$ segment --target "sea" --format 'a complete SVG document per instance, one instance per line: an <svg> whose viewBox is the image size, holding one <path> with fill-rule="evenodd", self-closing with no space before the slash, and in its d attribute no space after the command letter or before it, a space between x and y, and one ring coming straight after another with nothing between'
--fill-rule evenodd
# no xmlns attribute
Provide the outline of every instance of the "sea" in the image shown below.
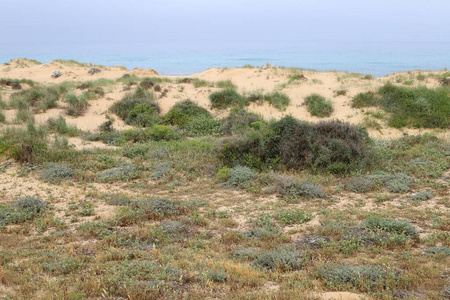
<svg viewBox="0 0 450 300"><path fill-rule="evenodd" d="M352 42L338 41L279 41L248 43L244 41L240 42L214 43L201 42L191 43L170 41L172 42L94 43L71 42L61 43L28 43L0 44L0 63L4 63L16 58L23 58L34 59L44 63L57 59L72 59L81 62L109 66L123 66L130 70L136 68L151 68L163 75L189 75L200 72L212 67L227 68L249 66L259 67L268 64L280 67L289 67L320 71L341 71L368 74L379 77L398 72L418 70L439 70L450 68L450 42L411 42L389 41Z"/></svg>

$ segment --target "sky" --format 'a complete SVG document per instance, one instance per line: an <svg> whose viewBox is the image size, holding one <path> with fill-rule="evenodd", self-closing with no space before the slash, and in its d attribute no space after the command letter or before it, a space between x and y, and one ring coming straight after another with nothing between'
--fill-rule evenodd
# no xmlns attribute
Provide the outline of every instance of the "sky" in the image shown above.
<svg viewBox="0 0 450 300"><path fill-rule="evenodd" d="M359 41L450 42L450 0L361 0L357 1L339 0L202 0L125 0L11 0L2 2L1 8L3 12L0 21L0 44L17 43L55 43L76 42L99 43L135 43L152 41L156 43L179 42L202 43L221 43L225 44L235 42L249 43L261 41L271 42L284 41Z"/></svg>

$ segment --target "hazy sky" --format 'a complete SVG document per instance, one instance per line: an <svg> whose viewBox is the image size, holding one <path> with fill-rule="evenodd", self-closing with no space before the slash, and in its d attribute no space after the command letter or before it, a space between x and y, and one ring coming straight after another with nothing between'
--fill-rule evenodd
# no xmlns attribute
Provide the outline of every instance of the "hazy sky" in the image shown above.
<svg viewBox="0 0 450 300"><path fill-rule="evenodd" d="M231 42L281 41L291 40L300 41L328 40L345 41L437 41L450 42L450 0L362 0L356 1L340 0L224 0L220 1L216 0L125 0L8 0L1 3L2 15L0 22L1 42L27 42L40 43L75 41L84 42L132 42L151 41L155 42L174 41L212 42L216 41Z"/></svg>

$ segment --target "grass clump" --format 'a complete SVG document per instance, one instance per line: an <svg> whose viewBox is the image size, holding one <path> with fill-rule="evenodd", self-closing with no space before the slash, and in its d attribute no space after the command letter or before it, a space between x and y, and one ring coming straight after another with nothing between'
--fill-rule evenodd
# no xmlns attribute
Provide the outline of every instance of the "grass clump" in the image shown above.
<svg viewBox="0 0 450 300"><path fill-rule="evenodd" d="M130 164L124 164L118 167L105 170L99 173L97 176L98 179L103 182L126 181L132 180L137 178L141 175L139 171L134 165Z"/></svg>
<svg viewBox="0 0 450 300"><path fill-rule="evenodd" d="M69 93L65 95L63 100L68 104L67 110L67 114L70 116L82 116L88 108L89 104L86 97L83 95L77 96L73 94Z"/></svg>
<svg viewBox="0 0 450 300"><path fill-rule="evenodd" d="M233 84L231 80L226 80L224 81L219 81L215 83L215 86L219 88L228 89L232 89L236 90L237 88L238 87L234 84Z"/></svg>
<svg viewBox="0 0 450 300"><path fill-rule="evenodd" d="M282 111L286 110L287 106L289 106L290 102L290 98L285 94L280 92L272 92L274 93L265 94L263 98L271 105L276 108Z"/></svg>
<svg viewBox="0 0 450 300"><path fill-rule="evenodd" d="M368 265L353 266L342 264L328 264L330 265L325 265L318 270L319 277L323 280L327 287L336 290L356 290L362 292L379 292L387 290L391 290L396 287L399 279L397 274L391 270L387 270L381 267Z"/></svg>
<svg viewBox="0 0 450 300"><path fill-rule="evenodd" d="M11 157L20 163L36 163L45 158L48 149L46 141L47 139L47 133L44 127L36 127L33 123L29 123L26 128L14 128L12 127L4 129L1 133L0 146L0 155L4 155L8 157Z"/></svg>
<svg viewBox="0 0 450 300"><path fill-rule="evenodd" d="M59 134L71 136L71 137L79 135L80 131L75 125L71 125L67 124L66 119L62 116L57 117L59 118L49 118L47 121L47 128L51 131L59 133Z"/></svg>
<svg viewBox="0 0 450 300"><path fill-rule="evenodd" d="M60 87L56 86L44 87L37 86L12 94L10 100L10 104L12 107L21 108L17 105L21 102L25 103L31 107L45 111L49 109L57 107L57 102L60 96L67 89Z"/></svg>
<svg viewBox="0 0 450 300"><path fill-rule="evenodd" d="M324 117L330 117L333 112L333 106L331 101L330 100L326 100L324 97L317 94L313 94L311 95L306 97L304 102L303 105L305 105L308 111L312 116L316 116L321 118Z"/></svg>
<svg viewBox="0 0 450 300"><path fill-rule="evenodd" d="M40 177L43 181L54 184L59 183L63 180L68 179L73 177L75 173L72 169L61 165L56 163L47 163L45 166L45 170L41 173Z"/></svg>
<svg viewBox="0 0 450 300"><path fill-rule="evenodd" d="M210 101L211 107L217 109L225 109L231 106L237 106L242 107L248 104L248 100L233 89L227 88L229 89L224 89L220 91L212 93L209 97Z"/></svg>
<svg viewBox="0 0 450 300"><path fill-rule="evenodd" d="M358 94L352 101L352 106L360 108L370 106L378 106L390 114L388 121L389 126L400 128L405 126L423 128L448 128L450 125L448 115L450 115L450 105L448 88L443 87L434 89L430 89L425 87L408 88L395 86L388 83L380 88L376 93L371 92Z"/></svg>

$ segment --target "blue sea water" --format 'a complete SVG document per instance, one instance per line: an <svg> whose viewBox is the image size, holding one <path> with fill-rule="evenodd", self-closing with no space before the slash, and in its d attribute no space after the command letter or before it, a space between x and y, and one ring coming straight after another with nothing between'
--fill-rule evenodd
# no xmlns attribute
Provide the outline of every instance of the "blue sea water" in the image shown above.
<svg viewBox="0 0 450 300"><path fill-rule="evenodd" d="M381 41L365 42L323 41L294 42L290 41L266 42L262 41L258 43L235 42L231 43L197 43L193 44L172 42L146 43L66 43L44 44L0 44L0 63L4 63L14 58L23 57L45 62L55 59L72 59L82 62L105 65L105 66L122 65L128 69L139 68L151 68L164 75L187 75L203 71L211 67L241 67L245 65L260 66L269 63L276 66L293 67L323 71L335 70L368 74L378 77L397 72L420 69L425 70L439 70L450 67L450 42L385 42Z"/></svg>

